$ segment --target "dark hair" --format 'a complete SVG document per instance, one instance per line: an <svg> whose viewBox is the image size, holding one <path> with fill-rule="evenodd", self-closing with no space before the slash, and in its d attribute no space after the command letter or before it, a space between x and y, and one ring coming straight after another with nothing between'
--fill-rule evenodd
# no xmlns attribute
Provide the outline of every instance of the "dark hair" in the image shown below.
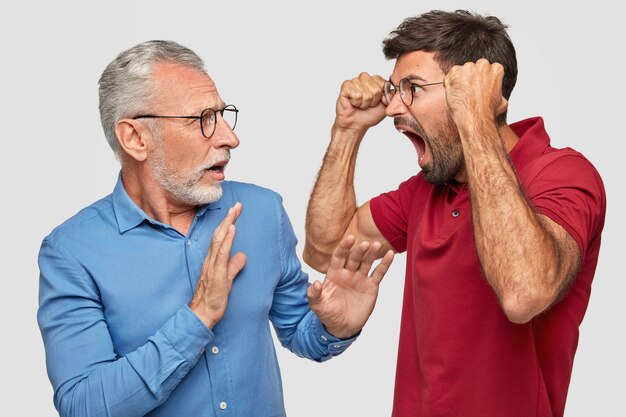
<svg viewBox="0 0 626 417"><path fill-rule="evenodd" d="M504 66L504 76L502 90L503 96L508 100L515 85L517 77L517 63L515 49L506 30L508 26L502 23L496 16L484 16L465 10L458 10L451 12L434 10L423 14L405 19L382 43L384 56L388 59L396 59L404 53L421 50L434 53L434 58L446 74L453 65L462 65L467 62L474 62L483 57L493 63L497 62ZM506 112L498 118L498 122L506 122Z"/></svg>

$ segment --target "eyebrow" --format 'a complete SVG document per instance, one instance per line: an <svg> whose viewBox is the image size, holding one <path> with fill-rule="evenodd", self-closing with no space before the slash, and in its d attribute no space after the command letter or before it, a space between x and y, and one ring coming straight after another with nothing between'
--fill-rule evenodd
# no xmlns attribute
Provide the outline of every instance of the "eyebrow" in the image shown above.
<svg viewBox="0 0 626 417"><path fill-rule="evenodd" d="M428 81L422 77L418 75L414 74L411 74L403 78L408 80L411 81L421 81L425 83L428 83ZM391 77L389 77L389 83L390 81L393 85L393 81L391 79Z"/></svg>
<svg viewBox="0 0 626 417"><path fill-rule="evenodd" d="M418 75L412 74L406 77L405 78L409 80L413 80L422 81L425 83L429 82L428 81L422 77Z"/></svg>
<svg viewBox="0 0 626 417"><path fill-rule="evenodd" d="M210 108L211 109L215 111L218 111L222 109L226 106L226 103L223 101L219 101L216 105L207 107L203 107L199 110L198 111L197 110L198 114L205 110ZM192 113L196 112L196 110L195 109Z"/></svg>

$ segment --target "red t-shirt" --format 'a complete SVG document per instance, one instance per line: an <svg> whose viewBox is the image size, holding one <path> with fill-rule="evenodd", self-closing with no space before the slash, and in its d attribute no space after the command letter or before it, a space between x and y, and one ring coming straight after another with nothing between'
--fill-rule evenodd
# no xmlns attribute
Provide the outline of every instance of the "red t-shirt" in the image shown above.
<svg viewBox="0 0 626 417"><path fill-rule="evenodd" d="M408 251L393 412L394 417L474 416L479 417L551 417L563 415L580 325L588 304L592 281L597 262L605 211L605 195L601 178L590 162L575 150L552 148L541 117L522 121L511 126L520 139L510 154L529 200L535 211L547 216L567 230L577 243L582 255L582 267L571 288L562 300L526 324L514 324L506 318L492 290L482 273L474 242L469 194L466 186L434 186L426 182L421 173L402 183L398 190L383 194L371 200L370 205L373 218L380 231L398 252Z"/></svg>

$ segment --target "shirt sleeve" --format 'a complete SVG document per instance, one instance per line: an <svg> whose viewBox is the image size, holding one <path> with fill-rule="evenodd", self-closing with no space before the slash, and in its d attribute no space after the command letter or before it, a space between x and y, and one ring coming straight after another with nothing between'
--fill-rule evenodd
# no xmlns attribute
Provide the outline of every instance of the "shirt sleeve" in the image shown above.
<svg viewBox="0 0 626 417"><path fill-rule="evenodd" d="M407 250L407 232L409 215L414 193L417 186L418 177L414 176L400 184L399 189L384 193L370 200L370 208L373 220L376 225L385 238L390 242L396 252L401 253Z"/></svg>
<svg viewBox="0 0 626 417"><path fill-rule="evenodd" d="M309 283L307 274L302 271L300 262L296 253L296 247L297 241L292 226L280 201L279 200L277 205L278 217L278 242L280 251L281 277L274 293L274 297L270 313L270 318L281 344L299 356L319 362L325 361L343 352L356 340L356 336L349 339L339 339L328 333L314 312L310 309L306 293Z"/></svg>
<svg viewBox="0 0 626 417"><path fill-rule="evenodd" d="M606 206L605 190L599 174L590 162L581 155L573 151L563 156L557 157L540 169L526 188L527 194L535 210L553 220L565 229L577 243L583 257L592 239L603 229Z"/></svg>
<svg viewBox="0 0 626 417"><path fill-rule="evenodd" d="M186 305L182 307L154 334L142 346L124 356L119 356L116 352L109 332L99 291L84 269L46 239L43 243L39 254L40 284L38 320L45 347L48 373L54 389L54 403L61 416L143 416L166 400L172 391L195 364L203 352L204 348L213 338L213 334Z"/></svg>

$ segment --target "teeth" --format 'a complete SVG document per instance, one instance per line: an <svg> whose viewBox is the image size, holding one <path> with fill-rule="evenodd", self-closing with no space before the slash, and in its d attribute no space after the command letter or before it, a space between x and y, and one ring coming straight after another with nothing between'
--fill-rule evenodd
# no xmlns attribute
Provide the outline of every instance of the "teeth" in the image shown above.
<svg viewBox="0 0 626 417"><path fill-rule="evenodd" d="M405 133L406 130L402 129L398 129L400 133Z"/></svg>

